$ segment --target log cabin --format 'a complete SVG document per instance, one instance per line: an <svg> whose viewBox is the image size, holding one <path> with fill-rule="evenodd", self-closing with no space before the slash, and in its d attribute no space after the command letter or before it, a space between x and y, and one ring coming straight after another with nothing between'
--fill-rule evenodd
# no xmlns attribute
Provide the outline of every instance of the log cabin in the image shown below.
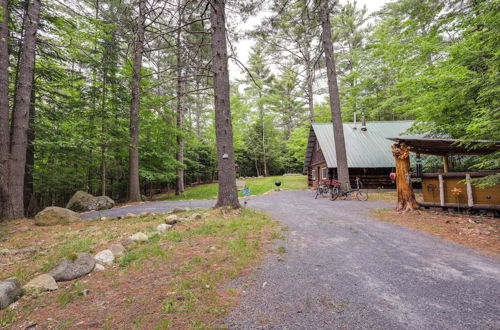
<svg viewBox="0 0 500 330"><path fill-rule="evenodd" d="M421 137L417 135L405 134L412 125L414 121L377 121L364 124L348 123L343 124L349 170L351 186L356 187L356 177L360 178L365 188L394 188L395 184L389 177L390 172L394 172L395 161L391 151L392 142L387 138L402 137ZM304 167L304 171L308 176L308 186L315 188L322 179L336 179L336 166L335 147L333 135L333 123L313 123L310 129Z"/></svg>

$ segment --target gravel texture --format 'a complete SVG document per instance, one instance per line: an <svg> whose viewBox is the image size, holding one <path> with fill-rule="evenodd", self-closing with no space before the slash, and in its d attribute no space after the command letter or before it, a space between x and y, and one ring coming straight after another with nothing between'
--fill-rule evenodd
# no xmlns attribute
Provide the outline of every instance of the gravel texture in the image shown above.
<svg viewBox="0 0 500 330"><path fill-rule="evenodd" d="M284 246L287 253L267 255L267 261L250 276L240 279L230 285L242 291L241 304L230 312L223 325L238 329L500 329L500 259L479 255L473 250L415 230L375 220L370 215L370 209L394 207L387 202L330 201L326 199L314 200L314 193L309 191L280 191L268 195L246 198L249 207L268 212L273 218L282 222L289 230L283 232L287 239L277 241L276 247ZM215 205L215 200L151 202L103 211L101 216L113 216L145 212L157 213L170 211L175 207L206 208ZM86 219L97 217L97 211L81 216Z"/></svg>
<svg viewBox="0 0 500 330"><path fill-rule="evenodd" d="M225 326L237 329L500 329L500 260L480 255L471 249L447 242L437 237L396 225L375 220L369 216L370 209L393 207L391 203L379 202L337 201L332 202L327 199L315 200L311 191L289 191L251 198L247 206L268 212L289 228L284 233L287 239L277 242L276 247L284 246L288 252L280 255L269 255L267 261L253 276L236 281L233 285L243 291L240 305L225 319Z"/></svg>

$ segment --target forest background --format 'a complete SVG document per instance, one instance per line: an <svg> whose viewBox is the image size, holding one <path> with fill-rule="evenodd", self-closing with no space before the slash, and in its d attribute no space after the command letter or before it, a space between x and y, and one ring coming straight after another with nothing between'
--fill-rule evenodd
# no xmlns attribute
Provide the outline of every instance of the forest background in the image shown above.
<svg viewBox="0 0 500 330"><path fill-rule="evenodd" d="M432 135L459 138L465 143L472 140L500 141L500 113L499 100L500 2L496 0L401 0L388 3L371 15L353 0L332 6L331 17L343 118L345 122L364 116L367 121L412 119L416 121L414 130ZM47 205L64 205L77 189L111 197L123 201L128 195L131 90L134 42L137 31L139 12L137 1L100 0L70 1L47 0L42 2L36 43L29 117L28 144L24 192L26 214L31 215ZM305 0L273 0L265 9L267 13L261 23L245 36L236 35L234 27L263 8L259 1L228 1L228 51L244 75L232 81L231 98L235 153L241 176L263 176L302 172L306 144L311 122L331 122L331 115L327 95L320 22L315 1ZM183 191L185 185L217 180L217 157L215 140L209 23L206 2L183 0L167 1L145 0L144 46L140 85L139 138L139 172L141 193L148 196L166 190ZM8 1L9 78L8 99L11 110L15 106L16 88L22 79L21 50L24 42L28 1ZM497 153L487 157L455 159L455 167L500 168L500 157ZM255 41L245 66L234 55L234 45L241 36ZM497 176L488 178L486 184L500 181ZM437 166L431 160L426 167Z"/></svg>

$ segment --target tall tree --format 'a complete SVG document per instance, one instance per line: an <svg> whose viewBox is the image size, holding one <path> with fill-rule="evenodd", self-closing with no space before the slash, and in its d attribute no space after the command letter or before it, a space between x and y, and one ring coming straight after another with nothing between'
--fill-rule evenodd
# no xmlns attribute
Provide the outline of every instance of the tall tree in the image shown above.
<svg viewBox="0 0 500 330"><path fill-rule="evenodd" d="M177 81L176 88L176 108L177 116L176 120L178 132L177 139L177 160L180 166L176 169L177 178L176 195L180 195L184 190L184 144L185 144L183 131L184 127L185 113L184 105L185 95L185 79L183 76L183 65L184 67L183 59L182 36L181 38L184 10L184 4L179 0L177 2L177 10L178 14L176 30L176 77Z"/></svg>
<svg viewBox="0 0 500 330"><path fill-rule="evenodd" d="M328 0L319 0L319 7L323 34L322 37L326 66L328 82L328 86L333 125L333 133L335 145L337 168L337 173L338 179L341 183L344 189L348 189L350 186L347 158L342 119L338 86L334 55L333 44L331 34L330 12L330 8L328 4Z"/></svg>
<svg viewBox="0 0 500 330"><path fill-rule="evenodd" d="M7 0L0 0L0 219L2 219L13 212L11 211L7 212L9 191L8 184L8 166L10 150L9 119L9 103L8 99L9 89L9 58L8 39L9 35L8 8Z"/></svg>
<svg viewBox="0 0 500 330"><path fill-rule="evenodd" d="M25 29L20 52L18 75L16 85L12 119L12 128L10 144L9 177L9 195L6 209L7 217L19 218L24 216L24 199L23 195L28 138L29 116L33 79L33 75L37 35L40 17L41 0L31 0L28 5L24 20Z"/></svg>
<svg viewBox="0 0 500 330"><path fill-rule="evenodd" d="M141 200L139 177L139 121L140 99L140 90L142 63L142 60L144 48L146 9L146 0L139 0L139 9L133 53L131 92L130 121L130 139L129 164L129 201L137 201Z"/></svg>
<svg viewBox="0 0 500 330"><path fill-rule="evenodd" d="M216 139L218 155L218 176L219 180L218 197L216 207L225 207L240 208L238 197L236 183L235 158L234 154L232 124L230 105L230 92L226 38L225 0L209 0L211 11L210 19L212 32L211 49L212 47L212 64L214 96Z"/></svg>

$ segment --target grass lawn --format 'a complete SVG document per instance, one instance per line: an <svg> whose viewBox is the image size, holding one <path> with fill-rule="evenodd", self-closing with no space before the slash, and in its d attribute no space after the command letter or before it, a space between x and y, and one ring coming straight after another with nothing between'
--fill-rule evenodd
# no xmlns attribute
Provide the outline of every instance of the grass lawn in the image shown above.
<svg viewBox="0 0 500 330"><path fill-rule="evenodd" d="M247 187L250 189L251 195L260 195L275 189L274 181L279 180L282 184L280 188L286 190L296 190L307 189L307 176L299 175L290 175L288 176L275 176L259 178L241 179L237 179L237 181L244 181ZM212 184L205 184L186 189L184 193L178 196L173 193L159 195L153 199L158 200L186 200L209 199L216 198L218 191L218 183ZM243 196L241 191L238 195Z"/></svg>
<svg viewBox="0 0 500 330"><path fill-rule="evenodd" d="M0 328L24 328L35 323L41 328L64 329L98 328L103 329L146 329L213 328L218 326L228 311L237 301L239 291L228 286L231 280L241 277L250 271L252 265L260 261L262 255L270 251L270 241L282 238L279 226L264 214L248 209L231 211L209 210L210 215L196 221L182 222L163 235L155 235L145 242L136 242L128 248L126 254L103 272L94 272L76 280L58 283L59 290L41 293L29 292L19 300L15 307L0 311ZM151 234L166 215L155 215L141 218L81 221L63 226L37 227L28 219L5 222L0 228L0 237L2 244L0 280L15 276L23 285L30 279L51 269L61 258L70 257L79 251L93 254L139 231ZM180 216L188 215L194 211L190 211Z"/></svg>

